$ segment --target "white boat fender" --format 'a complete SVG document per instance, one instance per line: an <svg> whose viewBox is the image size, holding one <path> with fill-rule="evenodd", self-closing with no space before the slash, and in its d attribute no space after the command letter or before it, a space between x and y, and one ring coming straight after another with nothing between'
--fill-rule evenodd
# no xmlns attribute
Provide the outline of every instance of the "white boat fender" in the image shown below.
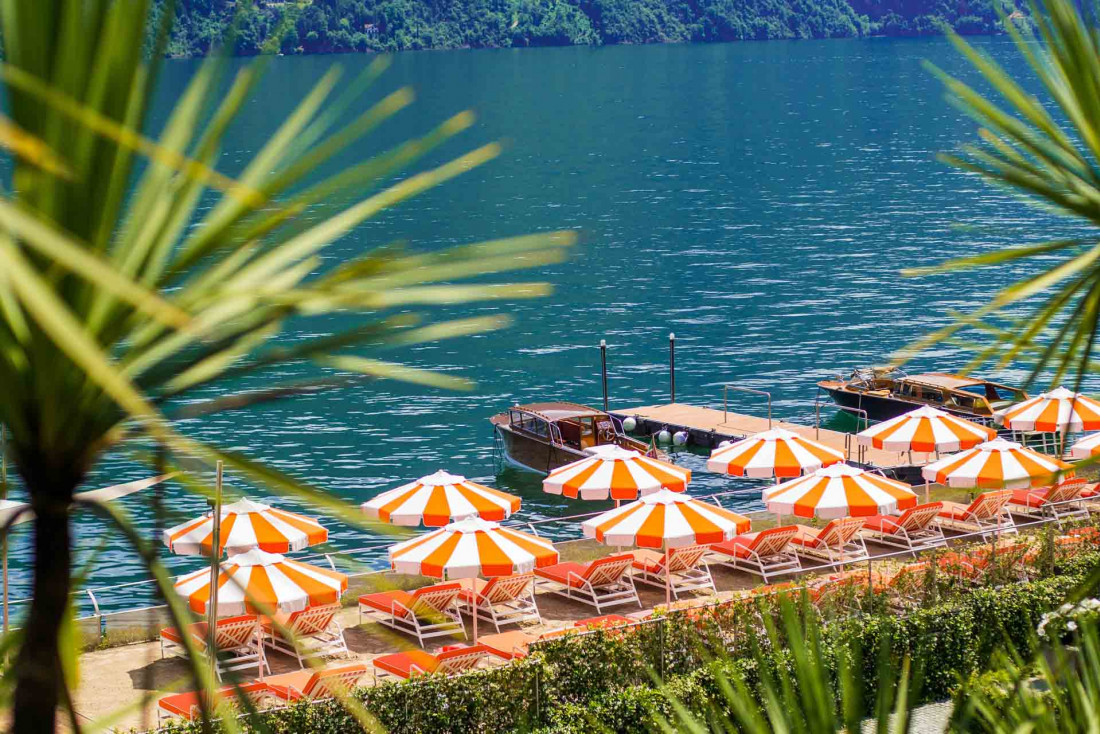
<svg viewBox="0 0 1100 734"><path fill-rule="evenodd" d="M732 445L734 442L730 440L723 440L718 444L717 448L723 448Z"/></svg>
<svg viewBox="0 0 1100 734"><path fill-rule="evenodd" d="M672 436L674 445L681 446L686 445L688 441L689 435L686 431L678 431Z"/></svg>
<svg viewBox="0 0 1100 734"><path fill-rule="evenodd" d="M624 431L629 432L633 432L637 425L637 420L633 417L626 417L622 422L622 426Z"/></svg>
<svg viewBox="0 0 1100 734"><path fill-rule="evenodd" d="M666 429L662 429L657 435L657 440L661 443L665 444L669 443L672 439L670 432Z"/></svg>

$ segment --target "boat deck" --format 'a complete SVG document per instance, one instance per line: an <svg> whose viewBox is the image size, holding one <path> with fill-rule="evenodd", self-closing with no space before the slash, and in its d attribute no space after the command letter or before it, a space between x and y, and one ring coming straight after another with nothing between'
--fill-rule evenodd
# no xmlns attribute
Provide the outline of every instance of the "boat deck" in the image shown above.
<svg viewBox="0 0 1100 734"><path fill-rule="evenodd" d="M671 432L686 431L689 435L689 443L712 448L724 440L737 440L769 429L769 419L761 417L679 403L613 409L612 413L621 419L631 415L638 420L638 432L649 436L665 428ZM849 461L882 469L898 470L923 465L935 459L934 455L925 453L904 453L892 452L859 445L854 435L846 433L772 419L770 427L780 427L800 434L844 453Z"/></svg>

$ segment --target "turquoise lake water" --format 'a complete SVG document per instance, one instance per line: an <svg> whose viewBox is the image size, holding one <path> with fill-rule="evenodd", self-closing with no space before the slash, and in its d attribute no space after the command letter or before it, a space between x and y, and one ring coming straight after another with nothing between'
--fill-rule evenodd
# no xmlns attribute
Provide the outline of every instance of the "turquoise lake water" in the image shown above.
<svg viewBox="0 0 1100 734"><path fill-rule="evenodd" d="M335 259L398 239L425 249L531 232L575 227L582 240L571 262L518 276L554 282L556 294L541 300L455 310L440 315L510 312L516 324L508 331L405 350L385 356L472 377L478 386L467 394L381 383L211 418L186 427L194 434L249 453L359 504L379 491L443 468L522 495L524 520L599 509L542 494L538 476L511 470L495 474L489 416L518 402L564 399L597 404L601 401L598 342L608 340L612 406L641 405L668 401L668 334L677 334L677 399L718 406L724 381L773 392L776 417L812 423L816 380L875 362L944 321L947 310L972 308L1021 271L1002 270L920 279L902 279L899 269L1068 232L1068 226L935 161L934 155L974 138L974 127L944 100L940 84L920 65L926 58L952 71L965 71L945 40L878 40L412 53L397 56L376 92L411 84L419 93L416 105L352 152L366 158L468 107L479 113L478 126L434 157L437 162L493 139L508 142L502 158L365 225L329 249ZM226 144L221 169L233 174L331 64L343 65L348 80L371 59L359 55L276 59ZM96 521L80 516L77 532L82 557L106 542L88 579L93 587L144 578L134 556ZM680 450L675 459L696 471L692 491L706 494L735 486L732 480L706 473L703 455ZM195 62L167 63L154 127L180 92ZM117 457L101 465L88 489L140 477L145 472ZM170 487L164 500L175 523L202 512L203 501ZM26 529L13 550L12 597L26 596ZM916 367L952 370L964 360L946 349L919 359ZM333 549L360 547L364 534L331 522ZM146 496L121 501L147 533L153 529ZM1020 69L1006 40L977 41L1011 69ZM135 606L143 600L141 589L103 597L108 608ZM194 558L168 558L177 573L198 567ZM734 405L745 412L764 412L763 403L740 398ZM331 325L306 324L313 334Z"/></svg>

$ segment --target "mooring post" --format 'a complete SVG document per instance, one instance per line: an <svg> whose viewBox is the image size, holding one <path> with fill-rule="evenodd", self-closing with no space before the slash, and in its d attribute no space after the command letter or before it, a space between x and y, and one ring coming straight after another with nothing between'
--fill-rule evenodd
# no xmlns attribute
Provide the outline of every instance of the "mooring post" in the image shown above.
<svg viewBox="0 0 1100 734"><path fill-rule="evenodd" d="M603 405L605 412L609 410L608 379L607 374L607 348L606 341L601 339L600 343L603 399Z"/></svg>
<svg viewBox="0 0 1100 734"><path fill-rule="evenodd" d="M670 392L671 398L670 402L675 403L676 398L675 395L675 333L670 333L669 338L670 360Z"/></svg>

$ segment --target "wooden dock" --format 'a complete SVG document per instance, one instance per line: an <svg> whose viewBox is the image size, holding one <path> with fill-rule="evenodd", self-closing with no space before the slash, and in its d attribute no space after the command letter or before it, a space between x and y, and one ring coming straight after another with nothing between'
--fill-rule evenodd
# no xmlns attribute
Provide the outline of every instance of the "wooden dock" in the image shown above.
<svg viewBox="0 0 1100 734"><path fill-rule="evenodd" d="M769 429L769 419L760 417L679 403L613 409L612 413L619 418L634 417L639 424L634 432L649 436L666 429L672 433L685 430L689 436L689 443L714 449L721 441L740 439ZM852 434L777 420L771 420L771 427L782 427L842 452L849 462L891 471L907 476L918 473L916 468L935 459L932 454L891 452L860 445Z"/></svg>

